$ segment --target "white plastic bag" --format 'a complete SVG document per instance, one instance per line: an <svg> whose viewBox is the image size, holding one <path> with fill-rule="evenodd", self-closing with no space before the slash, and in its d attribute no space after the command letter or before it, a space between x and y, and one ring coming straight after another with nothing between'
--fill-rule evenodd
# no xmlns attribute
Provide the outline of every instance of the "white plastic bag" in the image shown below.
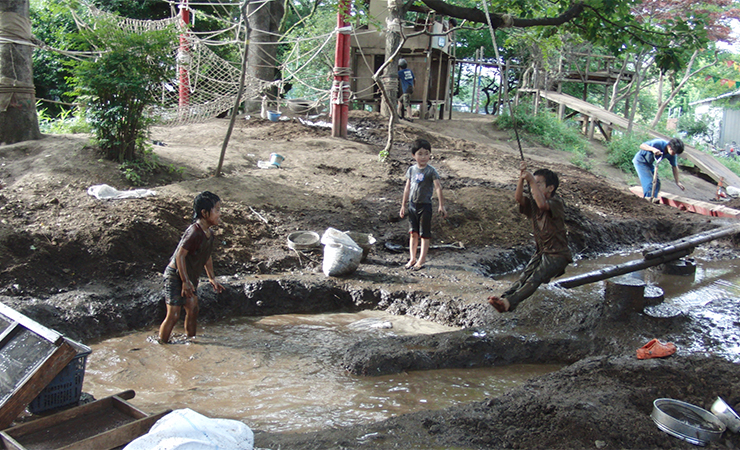
<svg viewBox="0 0 740 450"><path fill-rule="evenodd" d="M364 251L346 234L333 228L328 228L322 237L321 242L324 246L323 264L322 267L323 271L326 276L340 276L349 274L355 271L359 265Z"/></svg>
<svg viewBox="0 0 740 450"><path fill-rule="evenodd" d="M216 450L220 449L241 450L253 450L254 442L254 435L251 429L239 421L227 419L211 419L187 408L173 411L160 419L154 424L148 433L136 439L127 445L123 450Z"/></svg>
<svg viewBox="0 0 740 450"><path fill-rule="evenodd" d="M89 187L87 191L88 195L94 196L98 199L119 199L142 198L156 195L156 192L148 189L136 189L124 191L120 191L106 184L94 185Z"/></svg>

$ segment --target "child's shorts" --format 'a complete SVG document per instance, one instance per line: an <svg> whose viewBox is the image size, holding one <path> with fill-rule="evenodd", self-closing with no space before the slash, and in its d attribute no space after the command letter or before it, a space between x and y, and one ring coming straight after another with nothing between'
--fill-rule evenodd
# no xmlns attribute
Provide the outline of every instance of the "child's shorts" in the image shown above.
<svg viewBox="0 0 740 450"><path fill-rule="evenodd" d="M164 284L165 304L173 306L184 306L185 300L182 296L182 281L179 276L176 269L173 268L168 265L164 273Z"/></svg>
<svg viewBox="0 0 740 450"><path fill-rule="evenodd" d="M413 202L409 202L409 232L412 233L417 232L421 238L431 239L432 203L426 203L416 204Z"/></svg>

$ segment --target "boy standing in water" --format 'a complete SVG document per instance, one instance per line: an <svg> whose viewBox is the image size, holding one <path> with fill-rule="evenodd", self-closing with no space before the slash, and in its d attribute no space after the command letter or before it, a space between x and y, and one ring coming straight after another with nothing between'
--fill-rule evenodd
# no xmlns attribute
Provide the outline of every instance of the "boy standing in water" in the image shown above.
<svg viewBox="0 0 740 450"><path fill-rule="evenodd" d="M217 226L219 222L221 202L219 197L211 192L205 191L196 196L193 207L193 222L184 233L164 272L165 286L166 317L160 327L159 332L159 337L162 343L168 343L172 331L180 316L181 310L185 308L185 330L188 337L195 337L197 328L198 302L196 290L201 273L204 268L209 281L217 293L221 293L225 289L215 278L211 254L214 246L215 239L212 227Z"/></svg>
<svg viewBox="0 0 740 450"><path fill-rule="evenodd" d="M430 245L431 235L432 202L433 192L436 191L439 204L438 211L446 218L447 214L444 204L444 199L438 173L435 168L428 164L431 157L431 146L429 142L423 139L417 139L412 143L411 151L417 163L408 169L405 176L407 180L405 185L400 213L401 218L405 217L407 204L408 208L410 235L410 258L405 268L413 270L419 270L423 268ZM419 258L415 258L421 240L421 247Z"/></svg>
<svg viewBox="0 0 740 450"><path fill-rule="evenodd" d="M519 211L532 220L536 246L536 250L518 281L500 296L490 296L487 301L500 313L514 310L518 304L533 294L540 284L549 282L553 278L563 274L567 265L572 261L564 221L564 202L555 192L559 185L558 175L548 169L539 169L532 174L527 169L526 163L522 161L520 167L520 175L515 194L515 199L519 205ZM528 183L531 193L531 198L524 195L524 181Z"/></svg>

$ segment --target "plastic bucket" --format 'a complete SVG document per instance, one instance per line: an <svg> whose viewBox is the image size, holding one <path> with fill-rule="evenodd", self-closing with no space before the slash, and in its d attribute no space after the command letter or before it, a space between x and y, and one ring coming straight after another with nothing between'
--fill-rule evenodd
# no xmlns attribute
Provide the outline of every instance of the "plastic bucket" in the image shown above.
<svg viewBox="0 0 740 450"><path fill-rule="evenodd" d="M277 122L279 119L281 115L281 113L280 112L268 110L267 113L268 118L270 121Z"/></svg>
<svg viewBox="0 0 740 450"><path fill-rule="evenodd" d="M270 158L270 164L279 167L282 162L286 159L282 156L276 153L271 153Z"/></svg>

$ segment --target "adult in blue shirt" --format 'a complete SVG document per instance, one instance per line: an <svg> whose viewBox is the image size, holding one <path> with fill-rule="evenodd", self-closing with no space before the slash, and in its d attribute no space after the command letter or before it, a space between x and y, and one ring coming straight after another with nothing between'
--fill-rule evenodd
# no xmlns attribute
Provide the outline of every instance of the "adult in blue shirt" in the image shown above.
<svg viewBox="0 0 740 450"><path fill-rule="evenodd" d="M410 96L413 92L415 78L412 70L408 68L407 60L401 58L398 63L399 70L398 75L400 86L400 93L398 109L398 114L401 119L405 119L411 121L410 117L411 115ZM406 114L408 114L408 118L405 118Z"/></svg>
<svg viewBox="0 0 740 450"><path fill-rule="evenodd" d="M679 181L679 174L677 160L677 155L683 153L684 149L684 144L679 138L674 138L669 141L661 139L656 139L642 143L640 146L640 150L635 156L632 161L639 177L643 192L644 197L651 198L660 191L660 180L656 177L656 185L653 193L653 176L658 164L663 158L667 159L672 167L673 174L676 184L681 190L685 189L684 185Z"/></svg>

